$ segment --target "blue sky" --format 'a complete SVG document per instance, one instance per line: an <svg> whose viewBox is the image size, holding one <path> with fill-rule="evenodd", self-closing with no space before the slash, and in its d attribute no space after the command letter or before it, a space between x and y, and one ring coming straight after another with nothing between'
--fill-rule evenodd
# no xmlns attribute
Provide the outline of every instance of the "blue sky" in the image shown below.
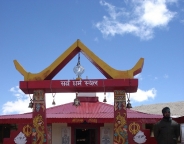
<svg viewBox="0 0 184 144"><path fill-rule="evenodd" d="M28 71L34 73L39 72L48 66L78 39L79 39L92 51L99 57L113 68L121 70L126 70L132 68L139 59L143 57L145 61L142 73L135 77L139 79L139 85L137 93L131 94L131 101L133 106L168 102L183 101L184 95L184 8L184 0L115 0L99 0L87 1L81 0L67 1L53 0L55 1L41 0L24 1L22 0L17 1L9 0L4 1L0 0L0 63L0 68L1 84L0 88L1 96L0 106L1 104L0 114L8 114L21 113L31 111L28 107L29 99L29 95L24 95L18 87L19 81L23 81L23 77L15 68L13 62L14 58ZM81 65L86 69L82 77L87 77L91 79L96 78L103 79L104 77L81 53ZM54 79L62 80L63 79L72 79L76 77L73 72L73 68L77 63L77 55L60 71ZM66 94L56 93L56 105L74 101L75 94L68 93ZM52 94L47 94L47 107L51 107L52 98ZM113 97L112 93L107 93L107 100L109 104L113 104ZM103 93L98 94L100 101L103 101Z"/></svg>

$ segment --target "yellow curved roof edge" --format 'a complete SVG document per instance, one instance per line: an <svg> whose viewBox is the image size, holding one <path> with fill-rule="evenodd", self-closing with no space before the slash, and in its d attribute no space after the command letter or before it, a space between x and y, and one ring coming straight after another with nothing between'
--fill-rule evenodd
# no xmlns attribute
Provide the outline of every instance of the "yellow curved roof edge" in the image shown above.
<svg viewBox="0 0 184 144"><path fill-rule="evenodd" d="M14 64L16 68L24 77L24 81L44 80L50 80L67 64L77 53L81 51L99 70L107 79L130 79L134 77L134 76L142 71L143 66L144 62L144 58L140 58L139 60L132 69L123 71L119 70L117 70L111 67L98 57L91 51L79 40L78 40L74 43L62 54L49 66L40 72L38 73L32 73L28 72L19 64L17 60L14 60Z"/></svg>

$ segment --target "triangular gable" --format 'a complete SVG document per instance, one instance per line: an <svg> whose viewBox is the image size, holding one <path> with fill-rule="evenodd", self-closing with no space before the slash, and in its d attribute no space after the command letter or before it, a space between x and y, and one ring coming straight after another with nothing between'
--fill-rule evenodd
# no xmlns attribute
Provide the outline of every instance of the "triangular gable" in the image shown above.
<svg viewBox="0 0 184 144"><path fill-rule="evenodd" d="M14 64L16 68L24 77L24 81L44 80L51 80L59 71L63 69L66 64L79 52L82 52L103 75L108 79L130 79L134 77L134 76L142 71L144 60L143 58L140 58L138 62L136 64L132 69L123 71L117 70L111 67L97 56L91 51L79 40L78 40L73 44L62 54L49 66L40 72L35 74L33 73L28 72L19 64L17 60L14 60Z"/></svg>

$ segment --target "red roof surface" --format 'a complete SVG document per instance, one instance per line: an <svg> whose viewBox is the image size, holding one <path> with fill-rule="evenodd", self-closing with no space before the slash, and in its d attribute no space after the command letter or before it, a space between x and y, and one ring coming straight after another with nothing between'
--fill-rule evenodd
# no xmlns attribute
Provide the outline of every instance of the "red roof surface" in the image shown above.
<svg viewBox="0 0 184 144"><path fill-rule="evenodd" d="M47 112L48 116L55 117L59 116L64 115L65 118L114 118L114 106L112 105L107 104L100 102L93 103L87 102L81 102L81 105L77 107L76 107L72 105L74 103L70 103L54 107L50 108L47 109ZM148 114L132 110L128 109L127 110L127 118L161 118L164 116L160 115L156 115Z"/></svg>
<svg viewBox="0 0 184 144"><path fill-rule="evenodd" d="M47 112L47 117L48 119L59 118L59 119L63 118L67 119L68 118L93 118L102 119L100 118L107 119L113 119L114 117L114 107L115 106L100 102L81 102L81 105L77 107L72 105L74 104L73 103L69 103L53 107L47 109L46 114ZM148 114L141 112L136 111L129 109L127 109L127 118L130 119L141 119L139 118L146 119L158 119L162 118L162 115L158 115ZM5 115L1 115L0 118L0 120L11 119L28 119L32 118L32 113L26 113L24 114Z"/></svg>

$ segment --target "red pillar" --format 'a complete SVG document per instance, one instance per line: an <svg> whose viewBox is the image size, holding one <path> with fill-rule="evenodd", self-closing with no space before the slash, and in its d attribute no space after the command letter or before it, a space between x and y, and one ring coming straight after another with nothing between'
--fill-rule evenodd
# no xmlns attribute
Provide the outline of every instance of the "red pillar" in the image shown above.
<svg viewBox="0 0 184 144"><path fill-rule="evenodd" d="M33 94L33 112L32 116L33 120L32 137L32 144L47 144L47 125L46 112L45 95L44 91L42 90L35 90Z"/></svg>
<svg viewBox="0 0 184 144"><path fill-rule="evenodd" d="M114 93L114 133L113 138L114 144L127 144L128 142L128 134L127 127L128 129L127 121L126 104L126 95L125 91L115 90Z"/></svg>

